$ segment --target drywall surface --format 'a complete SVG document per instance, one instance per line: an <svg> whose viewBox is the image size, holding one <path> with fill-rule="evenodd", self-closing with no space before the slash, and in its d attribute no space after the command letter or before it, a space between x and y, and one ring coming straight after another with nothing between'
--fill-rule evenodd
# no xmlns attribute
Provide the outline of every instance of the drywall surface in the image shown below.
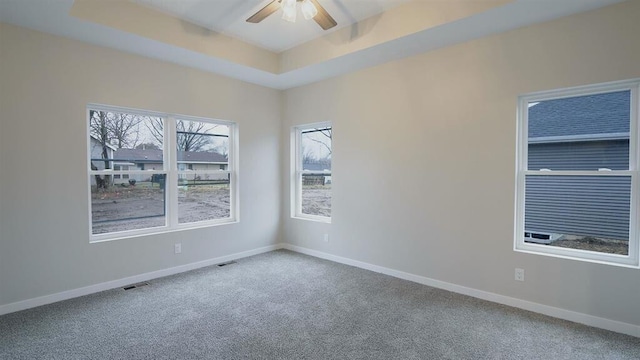
<svg viewBox="0 0 640 360"><path fill-rule="evenodd" d="M280 150L281 92L176 65L7 25L0 25L0 102L1 114L0 237L0 305L126 277L227 255L275 244L279 240L280 166L278 156ZM239 125L240 161L239 177L240 195L240 223L89 244L89 203L88 198L86 105L93 103L236 121ZM175 256L173 246L177 242L182 242L182 253Z"/></svg>
<svg viewBox="0 0 640 360"><path fill-rule="evenodd" d="M281 59L280 72L283 73L332 59L357 51L374 46L412 34L465 18L511 2L514 0L482 0L480 1L411 1L372 17L363 20L322 37L307 42L285 51L280 54Z"/></svg>
<svg viewBox="0 0 640 360"><path fill-rule="evenodd" d="M193 51L223 59L272 73L279 72L279 58L278 54L182 20L131 1L117 1L101 2L81 0L76 0L70 10L70 14L81 19L94 22L176 46Z"/></svg>
<svg viewBox="0 0 640 360"><path fill-rule="evenodd" d="M332 185L333 189L332 224L323 224L289 218L290 172L284 168L283 235L288 243L334 255L480 290L634 325L640 325L640 270L515 252L513 248L516 157L516 111L518 95L531 92L640 77L640 2L631 1L446 48L302 87L285 91L284 137L288 136L292 125L325 121L333 121ZM526 282L514 282L515 267L526 269ZM289 145L284 145L282 157L285 165L289 158ZM322 242L324 232L330 234L330 243Z"/></svg>

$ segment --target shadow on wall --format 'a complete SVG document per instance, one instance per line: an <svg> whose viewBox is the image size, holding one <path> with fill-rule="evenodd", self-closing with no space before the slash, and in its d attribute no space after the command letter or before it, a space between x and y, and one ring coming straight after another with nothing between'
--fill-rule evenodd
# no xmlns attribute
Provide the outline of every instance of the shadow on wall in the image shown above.
<svg viewBox="0 0 640 360"><path fill-rule="evenodd" d="M374 28L381 17L381 14L376 15L359 22L355 19L348 9L344 6L343 1L336 1L335 3L341 12L345 14L348 20L352 24L350 27L351 31L347 34L340 31L336 31L328 36L329 42L335 45L347 44L367 34Z"/></svg>

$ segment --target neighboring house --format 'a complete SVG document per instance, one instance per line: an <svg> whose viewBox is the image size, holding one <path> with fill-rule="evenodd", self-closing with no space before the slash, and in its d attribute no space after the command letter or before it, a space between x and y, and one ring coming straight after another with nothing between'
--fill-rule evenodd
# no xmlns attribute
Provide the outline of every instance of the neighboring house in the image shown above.
<svg viewBox="0 0 640 360"><path fill-rule="evenodd" d="M317 160L312 160L304 159L303 162L303 170L318 171L330 171L331 169L331 160L329 159Z"/></svg>
<svg viewBox="0 0 640 360"><path fill-rule="evenodd" d="M179 179L194 180L218 180L227 178L227 174L214 175L210 174L198 174L199 171L203 171L228 170L228 160L226 156L215 152L192 152L178 151L177 156L178 170L187 172L180 175ZM162 150L152 149L117 149L114 155L114 170L159 170L163 168L163 154ZM130 174L130 178L139 181L150 181L150 176L136 174L138 175ZM114 178L115 183L128 181L129 177L119 180Z"/></svg>
<svg viewBox="0 0 640 360"><path fill-rule="evenodd" d="M620 170L629 168L630 100L629 91L618 92L545 101L530 105L528 116L528 170L563 170ZM525 234L540 238L552 240L560 235L565 234L628 240L630 187L628 178L614 177L529 176L526 180L525 219Z"/></svg>
<svg viewBox="0 0 640 360"><path fill-rule="evenodd" d="M202 171L228 170L228 160L226 156L215 152L192 152L178 151L178 170L186 172L178 177L183 180L223 180L228 178L227 173L218 175L197 173ZM108 168L117 171L158 170L163 169L163 150L151 149L117 149L113 146L107 144ZM105 162L102 157L102 146L97 138L91 137L91 165L94 170L105 170ZM115 174L113 178L113 184L127 184L129 180L142 181L151 181L151 176L142 174ZM92 185L97 184L95 179L92 175L91 180Z"/></svg>
<svg viewBox="0 0 640 360"><path fill-rule="evenodd" d="M331 171L331 159L313 160L303 159L302 169L304 170L321 172L326 171ZM312 174L310 175L304 175L302 179L303 179L303 185L323 185L331 183L331 175L318 175Z"/></svg>
<svg viewBox="0 0 640 360"><path fill-rule="evenodd" d="M94 136L90 136L90 151L91 155L90 168L96 170L104 170L108 164L108 168L113 169L114 165L112 161L110 161L106 164L102 157L103 148L100 141ZM107 144L107 158L112 159L116 150L114 146ZM96 186L96 178L91 175L90 180L92 186Z"/></svg>
<svg viewBox="0 0 640 360"><path fill-rule="evenodd" d="M101 143L96 137L90 135L91 168L94 168L96 170L105 170L105 163L103 160L102 152L103 150ZM107 158L112 159L116 150L114 146L107 144ZM109 168L113 168L113 163L109 163Z"/></svg>

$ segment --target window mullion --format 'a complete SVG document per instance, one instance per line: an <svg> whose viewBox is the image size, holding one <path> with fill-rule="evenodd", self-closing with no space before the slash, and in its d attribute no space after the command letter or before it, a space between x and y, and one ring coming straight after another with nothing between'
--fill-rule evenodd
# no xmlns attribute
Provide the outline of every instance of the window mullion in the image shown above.
<svg viewBox="0 0 640 360"><path fill-rule="evenodd" d="M560 170L554 171L525 170L523 172L525 176L627 176L631 176L636 172L629 170L622 170L600 171L595 170L589 171Z"/></svg>
<svg viewBox="0 0 640 360"><path fill-rule="evenodd" d="M631 89L630 110L630 122L629 161L629 169L631 170L640 171L640 103L639 99L640 97L640 85Z"/></svg>
<svg viewBox="0 0 640 360"><path fill-rule="evenodd" d="M302 149L301 140L301 129L296 129L295 136L295 151L294 149L295 157L295 200L294 198L295 214L297 216L302 216L302 160L301 147Z"/></svg>
<svg viewBox="0 0 640 360"><path fill-rule="evenodd" d="M631 201L630 218L629 241L629 254L636 264L640 264L640 189L640 171L634 171L631 177Z"/></svg>
<svg viewBox="0 0 640 360"><path fill-rule="evenodd" d="M631 257L635 257L635 263L640 265L640 84L631 89L631 104L630 115L631 119L630 130L630 152L629 157L631 174L631 185L632 183L631 196L630 225L629 253Z"/></svg>
<svg viewBox="0 0 640 360"><path fill-rule="evenodd" d="M165 169L167 173L167 180L165 189L166 201L167 222L170 227L174 227L178 225L178 196L177 192L178 180L177 162L175 149L177 148L176 141L176 121L174 117L170 116L163 119L165 123L164 130L164 135L166 140L164 143L164 147Z"/></svg>

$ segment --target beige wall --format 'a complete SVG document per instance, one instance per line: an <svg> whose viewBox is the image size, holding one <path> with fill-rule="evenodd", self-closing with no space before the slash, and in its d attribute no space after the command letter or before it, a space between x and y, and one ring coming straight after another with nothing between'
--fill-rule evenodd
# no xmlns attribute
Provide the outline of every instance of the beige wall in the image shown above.
<svg viewBox="0 0 640 360"><path fill-rule="evenodd" d="M606 8L446 48L285 92L285 114L282 133L286 139L292 125L330 120L334 123L332 224L322 224L289 218L289 209L283 207L284 239L295 245L463 286L640 326L640 270L513 252L515 180L516 103L519 94L543 90L640 77L640 2L632 1ZM514 281L514 267L524 268L527 276L524 283ZM282 160L288 161L288 145L283 147ZM321 236L330 232L330 243L324 243ZM288 189L289 174L285 168L283 175ZM284 190L285 204L289 203L289 192Z"/></svg>
<svg viewBox="0 0 640 360"><path fill-rule="evenodd" d="M278 155L280 151L281 92L179 66L6 25L0 25L0 234L0 305L130 276L236 253L274 244L279 242L280 184ZM96 103L237 121L240 133L240 223L94 244L89 243L89 210L87 188L89 179L86 172L86 103ZM173 255L174 242L182 242L182 255Z"/></svg>

